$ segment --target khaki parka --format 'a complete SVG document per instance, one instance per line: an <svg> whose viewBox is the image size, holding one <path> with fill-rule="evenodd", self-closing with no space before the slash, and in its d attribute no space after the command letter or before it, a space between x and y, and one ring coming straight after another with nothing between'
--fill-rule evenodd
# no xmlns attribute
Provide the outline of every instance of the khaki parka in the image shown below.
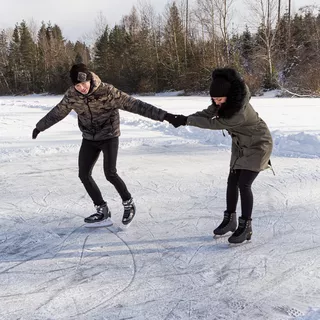
<svg viewBox="0 0 320 320"><path fill-rule="evenodd" d="M265 122L259 116L250 103L250 93L248 88L238 74L230 69L225 70L221 69L219 76L225 76L231 83L230 95L228 95L226 104L220 107L215 104L213 100L211 105L206 109L188 116L187 125L202 128L214 130L226 130L230 135L232 139L230 169L244 169L259 172L269 167L269 162L272 151L273 145L271 134Z"/></svg>

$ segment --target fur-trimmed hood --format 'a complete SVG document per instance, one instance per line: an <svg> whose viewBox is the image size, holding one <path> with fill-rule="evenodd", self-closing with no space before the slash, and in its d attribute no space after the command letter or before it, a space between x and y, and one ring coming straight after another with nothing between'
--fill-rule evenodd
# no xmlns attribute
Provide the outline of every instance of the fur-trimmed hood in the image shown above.
<svg viewBox="0 0 320 320"><path fill-rule="evenodd" d="M243 108L246 103L246 96L250 95L249 91L239 73L235 70L231 68L217 68L212 73L212 81L218 81L222 78L227 81L231 84L227 98L227 102L220 107L216 105L212 98L212 102L217 108L217 116L224 118L231 118L232 116Z"/></svg>

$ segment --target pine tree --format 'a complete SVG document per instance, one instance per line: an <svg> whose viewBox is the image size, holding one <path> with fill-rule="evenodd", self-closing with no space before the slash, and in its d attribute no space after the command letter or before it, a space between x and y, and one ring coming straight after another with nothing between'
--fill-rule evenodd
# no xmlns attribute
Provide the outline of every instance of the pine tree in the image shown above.
<svg viewBox="0 0 320 320"><path fill-rule="evenodd" d="M109 52L109 29L107 25L102 35L97 40L95 44L94 63L94 68L101 78L105 80L106 82L108 79L108 74L109 64L111 64L111 56Z"/></svg>
<svg viewBox="0 0 320 320"><path fill-rule="evenodd" d="M253 59L254 47L254 41L251 33L249 30L248 26L247 24L245 30L242 34L240 38L241 48L241 54L244 60L244 64L246 68L251 69L252 59Z"/></svg>
<svg viewBox="0 0 320 320"><path fill-rule="evenodd" d="M13 92L17 92L21 89L19 86L19 79L21 67L21 63L20 46L20 38L19 29L18 25L16 25L13 32L12 40L10 41L9 48L9 55L8 60L9 64L8 81Z"/></svg>
<svg viewBox="0 0 320 320"><path fill-rule="evenodd" d="M89 64L90 60L90 54L89 50L85 44L86 43L84 43L77 41L73 47L74 54L75 56L75 60L74 58L75 63L83 63L87 65ZM70 46L71 48L71 44L70 42ZM71 56L71 53L70 54Z"/></svg>
<svg viewBox="0 0 320 320"><path fill-rule="evenodd" d="M25 91L29 93L34 92L35 88L34 80L36 71L36 46L32 39L30 32L25 22L26 21L22 21L19 28L20 32L20 40L19 47L21 59L20 81L25 88Z"/></svg>
<svg viewBox="0 0 320 320"><path fill-rule="evenodd" d="M109 42L108 47L109 49L108 56L110 59L108 62L108 74L109 72L108 79L113 83L120 88L128 91L127 83L127 79L125 77L124 71L126 67L125 62L127 58L128 54L128 48L130 44L130 37L126 31L124 25L117 25L110 31L109 38Z"/></svg>
<svg viewBox="0 0 320 320"><path fill-rule="evenodd" d="M184 73L184 58L185 56L184 51L185 43L183 25L178 9L175 2L169 7L169 15L167 19L166 24L164 28L164 40L162 48L164 71L168 87L168 90L171 86L171 88L180 89L184 88L184 81L182 81L182 77Z"/></svg>
<svg viewBox="0 0 320 320"><path fill-rule="evenodd" d="M54 25L53 27L49 24L46 30L46 35L49 47L48 57L47 57L49 61L47 62L48 66L49 79L48 88L49 92L55 92L59 93L65 91L70 84L68 75L70 66L72 62L72 57L68 57L66 53L65 42L61 29L58 25Z"/></svg>
<svg viewBox="0 0 320 320"><path fill-rule="evenodd" d="M9 56L8 46L7 35L4 29L0 33L0 94L6 94L11 93L10 87L8 81L7 82L8 62L8 54Z"/></svg>
<svg viewBox="0 0 320 320"><path fill-rule="evenodd" d="M155 79L156 75L155 73L157 62L152 43L152 36L146 20L143 23L134 7L129 15L124 17L123 22L127 35L127 51L125 57L124 64L125 66L123 70L122 75L125 80L127 90L131 92L144 92L155 91L157 82Z"/></svg>

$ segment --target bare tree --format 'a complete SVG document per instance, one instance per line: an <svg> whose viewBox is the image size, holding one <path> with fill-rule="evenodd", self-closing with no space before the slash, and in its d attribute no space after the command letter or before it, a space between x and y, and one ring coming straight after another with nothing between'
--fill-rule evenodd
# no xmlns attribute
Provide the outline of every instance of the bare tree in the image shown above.
<svg viewBox="0 0 320 320"><path fill-rule="evenodd" d="M277 20L277 16L278 12L277 3L278 0L246 0L249 6L252 13L251 20L254 23L258 30L257 34L259 38L260 47L257 51L257 57L264 61L265 61L266 85L271 87L274 83L274 71L273 56L275 48L275 41L277 34L278 29Z"/></svg>
<svg viewBox="0 0 320 320"><path fill-rule="evenodd" d="M144 26L149 29L150 33L152 36L152 41L155 55L158 63L160 62L159 48L161 40L161 16L160 16L156 14L154 9L150 3L150 2L140 0L138 3L138 8L140 13L141 21Z"/></svg>
<svg viewBox="0 0 320 320"><path fill-rule="evenodd" d="M27 25L29 29L30 33L32 37L32 39L34 42L38 42L37 41L39 26L38 24L33 18L31 19L27 22Z"/></svg>
<svg viewBox="0 0 320 320"><path fill-rule="evenodd" d="M100 38L102 36L108 25L107 20L102 11L100 11L97 16L95 20L95 25L94 29L90 32L89 33L85 33L81 38L82 41L88 43L94 43L96 39Z"/></svg>
<svg viewBox="0 0 320 320"><path fill-rule="evenodd" d="M232 18L232 6L235 0L197 0L198 9L198 13L196 15L198 20L201 21L201 25L207 33L212 42L214 54L216 58L216 65L229 64L230 60L229 39L229 33L230 25ZM218 43L218 39L219 35L221 37L224 44L223 57L219 56Z"/></svg>
<svg viewBox="0 0 320 320"><path fill-rule="evenodd" d="M228 33L230 23L232 18L232 6L234 2L234 0L214 0L218 15L218 23L222 37L225 47L225 48L226 61L228 65L230 61L229 38L229 31Z"/></svg>
<svg viewBox="0 0 320 320"><path fill-rule="evenodd" d="M290 46L291 43L291 0L288 0L288 42Z"/></svg>
<svg viewBox="0 0 320 320"><path fill-rule="evenodd" d="M204 44L205 40L209 40L212 44L212 65L214 66L220 64L218 52L216 24L216 9L213 0L197 0L197 9L195 12L195 16L200 24L201 30L202 41ZM206 53L204 50L203 54L205 55Z"/></svg>
<svg viewBox="0 0 320 320"><path fill-rule="evenodd" d="M189 25L189 2L190 1L186 0L186 6L185 23L185 64L187 68L187 53L188 41Z"/></svg>

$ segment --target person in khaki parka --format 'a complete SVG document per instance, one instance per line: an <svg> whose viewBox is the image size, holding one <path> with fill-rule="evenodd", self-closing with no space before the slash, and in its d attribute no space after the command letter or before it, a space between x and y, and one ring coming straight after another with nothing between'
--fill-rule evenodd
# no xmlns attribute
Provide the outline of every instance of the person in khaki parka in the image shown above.
<svg viewBox="0 0 320 320"><path fill-rule="evenodd" d="M251 220L253 204L253 196L251 188L252 183L261 171L271 166L270 157L272 152L273 144L271 134L266 124L255 111L249 102L250 98L250 93L248 88L241 77L234 69L228 68L217 68L212 73L212 82L210 86L210 94L212 103L207 109L200 111L188 116L167 114L168 121L176 127L183 125L195 126L206 129L217 130L226 130L230 135L232 139L230 170L227 183L226 202L227 206L222 223L214 230L214 235L223 235L230 231L234 233L227 239L231 243L239 243L251 239L252 231ZM236 212L239 190L241 201L241 217L239 217L239 224L237 224Z"/></svg>
<svg viewBox="0 0 320 320"><path fill-rule="evenodd" d="M60 102L38 122L32 134L32 138L36 139L39 133L44 131L64 118L73 110L77 113L79 129L81 130L83 138L79 153L78 163L79 167L79 177L85 188L92 200L96 208L97 212L84 219L86 226L112 226L111 214L106 202L103 198L99 189L92 177L92 170L101 152L103 153L104 157L103 163L105 176L108 181L113 184L123 201L124 211L122 222L125 226L133 220L136 210L132 197L124 182L117 173L116 164L118 151L120 131L120 124L119 109L138 114L154 120L161 121L165 120L167 112L130 96L107 83L103 83L97 75L89 71L86 65L82 64L78 64L71 66L70 75L73 85L69 88Z"/></svg>

